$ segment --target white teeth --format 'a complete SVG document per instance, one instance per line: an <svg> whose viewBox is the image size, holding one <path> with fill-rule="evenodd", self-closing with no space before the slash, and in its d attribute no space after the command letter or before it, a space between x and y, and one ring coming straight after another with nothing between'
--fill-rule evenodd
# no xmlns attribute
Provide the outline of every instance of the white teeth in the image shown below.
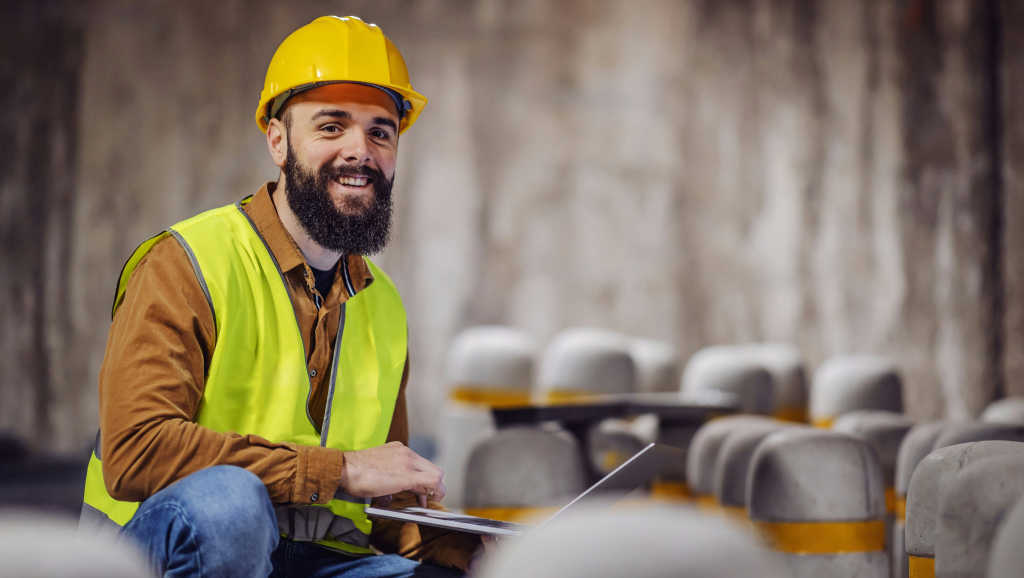
<svg viewBox="0 0 1024 578"><path fill-rule="evenodd" d="M364 186L367 182L367 178L363 177L342 177L339 182L344 185L360 187Z"/></svg>

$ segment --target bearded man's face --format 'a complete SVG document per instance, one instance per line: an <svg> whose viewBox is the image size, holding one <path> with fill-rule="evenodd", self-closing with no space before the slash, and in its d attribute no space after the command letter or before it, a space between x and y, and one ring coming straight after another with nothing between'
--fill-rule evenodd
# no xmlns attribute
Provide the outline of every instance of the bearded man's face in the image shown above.
<svg viewBox="0 0 1024 578"><path fill-rule="evenodd" d="M372 167L347 164L338 165L328 162L317 168L304 166L299 160L289 141L287 161L283 169L286 181L286 198L290 208L309 237L320 246L333 252L356 255L372 255L383 251L390 241L393 217L392 182L379 170ZM331 184L346 186L346 182L362 185L361 179L366 179L371 190L369 195L344 196L336 200L329 191Z"/></svg>
<svg viewBox="0 0 1024 578"><path fill-rule="evenodd" d="M393 203L392 186L397 162L398 136L401 121L396 104L389 94L376 87L350 83L337 83L317 87L292 96L278 117L270 121L267 136L271 155L284 174L284 196L288 206L303 230L314 243L331 252L352 255L372 255L385 249L391 237Z"/></svg>

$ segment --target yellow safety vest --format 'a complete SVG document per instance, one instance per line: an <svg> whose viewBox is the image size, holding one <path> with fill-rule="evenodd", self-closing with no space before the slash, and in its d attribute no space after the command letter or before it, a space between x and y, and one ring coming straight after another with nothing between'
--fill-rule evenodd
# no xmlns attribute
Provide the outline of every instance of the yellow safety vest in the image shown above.
<svg viewBox="0 0 1024 578"><path fill-rule="evenodd" d="M388 276L369 262L375 282L343 304L334 348L327 407L321 431L317 431L308 412L310 386L302 337L280 268L261 235L241 207L246 201L209 211L177 224L139 246L120 275L113 311L123 300L127 282L138 263L158 242L171 235L185 248L215 316L216 344L195 423L217 431L258 435L269 440L355 451L385 444L389 430L407 354L407 322L400 295ZM275 509L282 534L355 554L369 554L370 521L363 510L369 501L339 493L327 504ZM88 467L81 527L124 526L132 517L140 504L114 500L105 489L98 443ZM342 258L344 280L351 289L346 263Z"/></svg>

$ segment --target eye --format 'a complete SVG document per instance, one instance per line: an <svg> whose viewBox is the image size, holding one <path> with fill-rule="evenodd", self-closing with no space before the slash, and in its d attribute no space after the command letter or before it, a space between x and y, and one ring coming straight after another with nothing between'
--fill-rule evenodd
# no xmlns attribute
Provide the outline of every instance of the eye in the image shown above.
<svg viewBox="0 0 1024 578"><path fill-rule="evenodd" d="M341 132L341 128L334 124L324 125L321 130L330 134L336 134Z"/></svg>
<svg viewBox="0 0 1024 578"><path fill-rule="evenodd" d="M373 129L370 134L375 138L386 140L390 138L390 135L382 129Z"/></svg>

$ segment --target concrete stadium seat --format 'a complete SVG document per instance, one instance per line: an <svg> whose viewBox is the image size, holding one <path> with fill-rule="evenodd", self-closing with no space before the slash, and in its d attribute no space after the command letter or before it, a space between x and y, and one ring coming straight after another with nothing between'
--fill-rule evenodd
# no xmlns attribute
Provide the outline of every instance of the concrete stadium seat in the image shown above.
<svg viewBox="0 0 1024 578"><path fill-rule="evenodd" d="M553 339L544 354L539 373L535 401L554 403L586 403L589 397L597 395L631 393L635 391L637 372L631 353L632 339L608 330L589 328L574 328L562 332ZM611 439L603 440L605 430L598 424L587 433L590 466L596 474L611 472L607 465L612 464L616 467L633 454L624 457L622 448L643 443L636 434L628 431L626 427L612 428ZM606 452L596 453L595 448L604 448Z"/></svg>
<svg viewBox="0 0 1024 578"><path fill-rule="evenodd" d="M909 578L909 561L905 546L906 497L909 487L912 474L921 460L931 452L936 440L944 428L952 422L948 421L933 421L913 426L902 440L897 457L895 473L896 515L892 533L891 552L893 560L892 578Z"/></svg>
<svg viewBox="0 0 1024 578"><path fill-rule="evenodd" d="M632 393L635 389L637 372L630 352L631 341L628 337L608 330L592 328L574 328L563 331L554 338L544 353L539 372L537 387L538 400L551 402L580 400L592 395Z"/></svg>
<svg viewBox="0 0 1024 578"><path fill-rule="evenodd" d="M905 536L905 546L909 557L909 575L916 578L935 576L935 550L938 527L938 513L943 497L962 471L973 464L995 457L1012 455L1024 456L1024 444L1010 441L978 441L952 445L939 448L930 453L919 463L912 476L907 496Z"/></svg>
<svg viewBox="0 0 1024 578"><path fill-rule="evenodd" d="M881 465L885 485L886 507L886 544L890 545L894 544L894 526L896 517L897 503L895 488L895 472L899 449L902 441L913 425L913 421L903 414L874 410L858 410L840 415L834 422L832 429L839 432L861 437L874 449ZM890 547L890 566L897 550Z"/></svg>
<svg viewBox="0 0 1024 578"><path fill-rule="evenodd" d="M55 577L68 578L147 578L151 576L148 566L139 553L125 544L109 540L84 538L78 531L76 521L25 510L0 512L0 575L13 578Z"/></svg>
<svg viewBox="0 0 1024 578"><path fill-rule="evenodd" d="M952 422L945 426L936 439L933 450L949 446L971 442L996 440L1024 442L1024 426L1017 426L1009 424L961 421L963 422Z"/></svg>
<svg viewBox="0 0 1024 578"><path fill-rule="evenodd" d="M529 404L537 350L534 340L526 333L517 329L501 326L482 326L465 329L456 336L449 349L446 367L449 399L442 407L437 424L438 464L445 472L445 482L449 491L445 499L449 507L461 507L466 463L473 445L495 432L495 428L490 411L491 407L504 407Z"/></svg>
<svg viewBox="0 0 1024 578"><path fill-rule="evenodd" d="M903 406L900 376L895 366L884 357L866 354L834 356L823 363L815 373L810 393L810 417L813 424L820 427L829 427L838 416L849 411L865 409L881 410L902 413Z"/></svg>
<svg viewBox="0 0 1024 578"><path fill-rule="evenodd" d="M689 445L686 457L686 479L689 493L701 506L717 510L717 502L714 493L715 466L720 449L728 435L739 428L752 423L777 424L776 420L761 416L741 415L718 418L708 422L698 429Z"/></svg>
<svg viewBox="0 0 1024 578"><path fill-rule="evenodd" d="M984 578L993 540L999 524L1024 492L1024 453L994 457L971 465L963 469L951 484L940 502L937 520L938 527L935 548L935 570L937 578Z"/></svg>
<svg viewBox="0 0 1024 578"><path fill-rule="evenodd" d="M747 506L751 520L770 544L783 554L797 577L866 578L884 578L890 575L885 540L885 493L881 467L875 453L865 441L856 437L829 430L796 427L774 432L759 445L751 461L747 490Z"/></svg>
<svg viewBox="0 0 1024 578"><path fill-rule="evenodd" d="M737 346L746 352L759 362L769 373L773 382L773 399L772 416L781 420L805 423L808 418L808 386L804 360L800 349L793 345L784 343L753 343Z"/></svg>
<svg viewBox="0 0 1024 578"><path fill-rule="evenodd" d="M713 492L718 505L727 512L743 519L747 519L746 502L746 495L749 466L752 457L759 444L770 435L786 427L800 427L790 422L765 420L753 421L737 425L725 438L721 445L714 463Z"/></svg>
<svg viewBox="0 0 1024 578"><path fill-rule="evenodd" d="M988 405L981 415L979 419L984 422L997 423L1005 423L1019 425L1024 425L1024 397L1010 397L995 401Z"/></svg>
<svg viewBox="0 0 1024 578"><path fill-rule="evenodd" d="M678 391L680 382L680 373L678 356L671 344L659 340L640 338L632 338L630 345L630 351L636 371L636 392L671 392Z"/></svg>
<svg viewBox="0 0 1024 578"><path fill-rule="evenodd" d="M793 576L775 554L762 548L755 539L721 520L700 515L684 508L662 506L655 508L614 508L604 511L592 510L541 528L522 540L511 540L485 568L482 574L485 578L617 578L625 577L668 578L686 577L715 578L755 577L762 578L788 578Z"/></svg>
<svg viewBox="0 0 1024 578"><path fill-rule="evenodd" d="M473 448L467 465L464 498L465 512L471 515L510 521L523 521L550 514L587 488L587 472L578 442L571 435L563 431L531 427L514 427L500 430L493 436L481 441Z"/></svg>
<svg viewBox="0 0 1024 578"><path fill-rule="evenodd" d="M649 444L639 437L631 428L631 423L625 420L606 420L588 432L588 444L589 458L595 471L602 476L609 473L640 451Z"/></svg>
<svg viewBox="0 0 1024 578"><path fill-rule="evenodd" d="M773 393L773 380L761 361L744 348L730 345L704 347L694 353L685 366L682 381L682 392L687 393L697 393L707 390L717 390L738 396L739 412L766 415L770 414L774 406Z"/></svg>
<svg viewBox="0 0 1024 578"><path fill-rule="evenodd" d="M1021 497L1001 521L997 529L992 544L990 557L987 564L987 578L1019 578L1024 576L1024 550L1021 546L1024 542L1024 497Z"/></svg>

